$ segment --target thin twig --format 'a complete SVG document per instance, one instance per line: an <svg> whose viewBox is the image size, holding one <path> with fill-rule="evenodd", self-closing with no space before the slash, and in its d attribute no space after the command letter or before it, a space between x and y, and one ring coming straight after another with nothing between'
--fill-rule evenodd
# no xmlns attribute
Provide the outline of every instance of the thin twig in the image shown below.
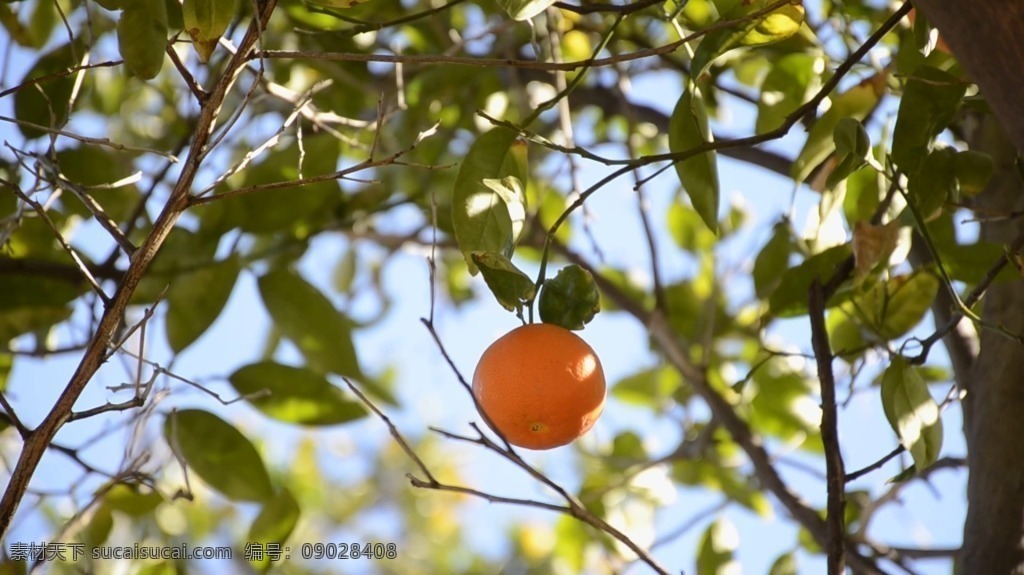
<svg viewBox="0 0 1024 575"><path fill-rule="evenodd" d="M25 426L17 415L13 407L8 401L4 392L0 389L0 406L4 409L6 416L18 431L23 440L28 436L30 430Z"/></svg>
<svg viewBox="0 0 1024 575"><path fill-rule="evenodd" d="M131 259L123 281L106 307L82 359L66 386L39 426L31 432L23 445L17 462L0 501L0 537L6 534L19 505L46 449L72 412L75 404L85 388L103 363L109 343L122 321L126 309L144 274L182 214L188 207L188 193L200 168L202 154L224 101L232 87L239 71L248 62L248 54L256 45L261 31L276 6L276 0L262 0L240 44L240 51L233 56L202 107L188 156L164 207L145 240Z"/></svg>
<svg viewBox="0 0 1024 575"><path fill-rule="evenodd" d="M388 428L391 435L410 459L413 461L430 483L435 484L439 484L429 469L404 438L397 428L387 416L364 394L357 388L349 378L343 376L342 379L354 394L374 413L383 421Z"/></svg>
<svg viewBox="0 0 1024 575"><path fill-rule="evenodd" d="M0 116L0 121L11 123L24 127L30 128L44 132L54 136L66 137L84 143L98 145L120 151L135 152L157 155L168 159L175 163L180 160L172 154L155 149L128 145L117 143L105 138L88 137L75 133L14 118Z"/></svg>
<svg viewBox="0 0 1024 575"><path fill-rule="evenodd" d="M109 306L111 301L76 251L67 241L56 225L49 217L44 207L26 194L14 183L0 178L0 183L8 187L23 201L30 206L47 225L60 245L74 262L81 275L103 302L105 306Z"/></svg>
<svg viewBox="0 0 1024 575"><path fill-rule="evenodd" d="M739 18L723 20L674 42L654 48L603 58L558 63L510 58L485 58L443 55L397 55L291 50L259 50L252 53L250 59L262 58L269 59L336 61L351 62L365 62L436 65L440 64L479 67L492 69L509 68L519 68L550 71L575 71L582 68L607 66L621 62L625 62L672 53L683 45L694 41L712 32L754 20L772 12L783 6L791 4L791 0L779 0L762 9Z"/></svg>
<svg viewBox="0 0 1024 575"><path fill-rule="evenodd" d="M627 536L616 528L588 510L579 500L558 484L524 460L514 451L504 448L486 437L476 425L471 425L478 434L476 438L448 432L434 427L430 429L449 438L479 445L497 453L523 470L536 480L553 490L567 502L567 507L549 506L545 508L563 512L597 529L610 535L633 551L639 559L661 575L668 575L668 571L658 563L650 553L638 545Z"/></svg>
<svg viewBox="0 0 1024 575"><path fill-rule="evenodd" d="M969 308L976 304L1003 270L1024 247L1024 234L1019 234L1008 247L1004 253L989 269L980 281L962 301L963 306ZM965 315L961 308L957 307L953 312L949 320L932 334L920 342L922 349L918 354L909 360L912 365L922 365L927 359L932 347L946 335L956 328Z"/></svg>

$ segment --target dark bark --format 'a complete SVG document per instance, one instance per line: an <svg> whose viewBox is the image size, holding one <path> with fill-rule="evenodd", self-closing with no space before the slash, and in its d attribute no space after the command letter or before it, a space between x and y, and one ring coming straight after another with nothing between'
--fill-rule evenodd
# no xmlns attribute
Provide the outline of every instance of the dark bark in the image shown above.
<svg viewBox="0 0 1024 575"><path fill-rule="evenodd" d="M981 331L979 356L973 366L964 401L966 442L969 456L968 507L960 565L962 572L969 575L1024 574L1024 388L1024 345L990 329ZM997 173L988 189L979 197L978 207L986 213L1008 214L1024 207L1021 180L1013 166L1014 150L1024 150L1024 107L1020 106L1024 80L1024 0L914 0L920 10L928 17L977 85L995 113L971 139L971 147L992 153L998 162ZM983 299L982 319L990 325L1001 325L1016 334L1024 334L1024 281L1020 280L993 285ZM987 221L981 233L984 240L1010 244L1024 229L1021 218Z"/></svg>
<svg viewBox="0 0 1024 575"><path fill-rule="evenodd" d="M964 403L966 441L969 455L968 506L961 563L963 574L1024 574L1024 345L991 329L981 329L980 352L973 368ZM984 213L1007 214L1024 208L1024 187L1013 163L1012 147L999 130L1000 120L990 117L982 124L973 147L991 153L997 161L997 171L987 190L977 200ZM993 284L983 299L982 318L988 325L1001 325L1016 334L1024 334L1024 279ZM981 230L982 239L1009 245L1024 229L1024 220L1015 218L988 221Z"/></svg>
<svg viewBox="0 0 1024 575"><path fill-rule="evenodd" d="M936 27L950 48L980 88L981 92L1001 121L1007 134L1018 150L1024 150L1024 110L1021 106L1021 97L1024 93L1024 23L1024 0L914 0L916 5Z"/></svg>

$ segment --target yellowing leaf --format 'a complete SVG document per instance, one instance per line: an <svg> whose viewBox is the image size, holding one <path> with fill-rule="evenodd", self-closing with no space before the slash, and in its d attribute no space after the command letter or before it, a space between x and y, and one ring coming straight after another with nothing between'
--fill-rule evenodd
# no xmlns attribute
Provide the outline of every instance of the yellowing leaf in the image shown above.
<svg viewBox="0 0 1024 575"><path fill-rule="evenodd" d="M802 5L787 4L755 20L755 25L740 39L739 44L743 46L756 46L768 44L783 40L796 34L804 20L805 14Z"/></svg>
<svg viewBox="0 0 1024 575"><path fill-rule="evenodd" d="M727 11L722 20L740 20L736 25L715 30L707 34L695 50L691 65L691 74L693 78L700 78L716 58L735 48L759 46L781 41L793 35L798 31L804 20L804 8L798 4L786 4L768 13L755 17L749 16L767 8L771 4L770 0L754 0L737 3L734 8Z"/></svg>
<svg viewBox="0 0 1024 575"><path fill-rule="evenodd" d="M864 221L857 221L854 226L852 243L855 260L855 283L860 284L877 264L887 259L895 248L897 244L900 224L895 220L886 224L876 226Z"/></svg>
<svg viewBox="0 0 1024 575"><path fill-rule="evenodd" d="M912 274L896 276L886 281L881 281L862 295L842 304L841 308L851 317L855 317L863 328L880 340L887 341L903 336L917 325L928 311L940 287L939 279L928 270L918 270Z"/></svg>
<svg viewBox="0 0 1024 575"><path fill-rule="evenodd" d="M236 0L183 0L182 7L184 28L192 39L200 61L207 62L212 54L219 40L233 19L236 11Z"/></svg>

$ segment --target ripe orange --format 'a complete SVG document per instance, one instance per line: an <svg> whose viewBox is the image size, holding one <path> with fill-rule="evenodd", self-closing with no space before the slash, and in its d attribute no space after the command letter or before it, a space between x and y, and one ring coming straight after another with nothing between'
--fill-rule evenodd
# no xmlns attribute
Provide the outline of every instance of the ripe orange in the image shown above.
<svg viewBox="0 0 1024 575"><path fill-rule="evenodd" d="M591 347L573 332L558 326L540 323L521 326L504 335L486 349L475 370L472 388L479 408L488 424L512 444L535 450L549 449L567 444L584 434L593 426L604 408L606 383L600 361Z"/></svg>

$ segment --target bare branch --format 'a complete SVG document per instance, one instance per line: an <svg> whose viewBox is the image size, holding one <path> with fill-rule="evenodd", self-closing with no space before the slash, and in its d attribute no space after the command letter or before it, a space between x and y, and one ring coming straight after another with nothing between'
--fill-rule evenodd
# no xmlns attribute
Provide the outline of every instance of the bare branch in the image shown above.
<svg viewBox="0 0 1024 575"><path fill-rule="evenodd" d="M456 65L489 68L517 68L552 71L573 71L590 67L599 67L672 53L683 45L698 39L714 31L731 27L754 20L772 12L783 6L791 4L791 0L779 0L762 9L740 18L723 20L674 42L654 48L603 58L566 62L542 62L509 58L485 58L443 55L396 55L290 50L260 50L253 52L250 58L338 61L349 62L372 62L402 64L441 65Z"/></svg>
<svg viewBox="0 0 1024 575"><path fill-rule="evenodd" d="M822 284L816 278L811 284L809 300L809 314L812 337L812 345L815 352L821 389L822 413L820 428L825 453L827 482L827 509L826 521L828 528L828 571L830 575L842 575L845 571L845 473L838 433L838 420L835 390L835 379L832 368L833 356L825 323L825 298Z"/></svg>
<svg viewBox="0 0 1024 575"><path fill-rule="evenodd" d="M21 421L14 409L7 399L6 395L0 389L0 407L3 408L7 418L10 422L17 430L22 438L23 440L29 435L30 431Z"/></svg>
<svg viewBox="0 0 1024 575"><path fill-rule="evenodd" d="M1007 248L1005 252L992 266L986 273L982 279L962 301L965 307L969 308L979 301L984 294L1003 270L1024 247L1024 233L1017 236ZM910 359L910 363L918 365L922 364L926 361L932 346L954 330L965 315L962 310L956 309L946 323L925 339L921 341L922 351L916 356Z"/></svg>
<svg viewBox="0 0 1024 575"><path fill-rule="evenodd" d="M388 428L391 435L410 459L414 462L426 478L430 484L436 485L438 483L424 462L419 457L411 447L388 417L368 398L356 387L350 379L346 377L342 377L343 380L353 393L372 411L383 421Z"/></svg>
<svg viewBox="0 0 1024 575"><path fill-rule="evenodd" d="M193 142L176 184L150 233L131 259L131 263L119 288L105 309L90 343L77 369L58 399L40 425L30 433L24 444L0 503L0 536L6 533L32 476L49 444L72 412L75 403L106 357L107 347L122 319L130 300L146 270L181 215L188 208L188 192L200 167L202 152L210 138L210 133L224 101L239 71L248 60L248 54L256 44L261 30L276 7L276 0L263 0L240 45L240 51L231 59L201 110Z"/></svg>
<svg viewBox="0 0 1024 575"><path fill-rule="evenodd" d="M93 290L108 307L111 302L109 296L104 292L82 259L70 245L46 212L45 208L26 194L15 183L0 179L0 183L8 187L23 201L30 206L47 225L60 245L76 264L77 269Z"/></svg>
<svg viewBox="0 0 1024 575"><path fill-rule="evenodd" d="M78 134L9 117L0 116L0 121L11 123L24 127L26 127L45 132L54 136L59 136L89 144L98 145L120 151L135 152L162 156L176 163L180 160L176 156L156 149L127 145L114 142L106 138L101 138L89 137Z"/></svg>

